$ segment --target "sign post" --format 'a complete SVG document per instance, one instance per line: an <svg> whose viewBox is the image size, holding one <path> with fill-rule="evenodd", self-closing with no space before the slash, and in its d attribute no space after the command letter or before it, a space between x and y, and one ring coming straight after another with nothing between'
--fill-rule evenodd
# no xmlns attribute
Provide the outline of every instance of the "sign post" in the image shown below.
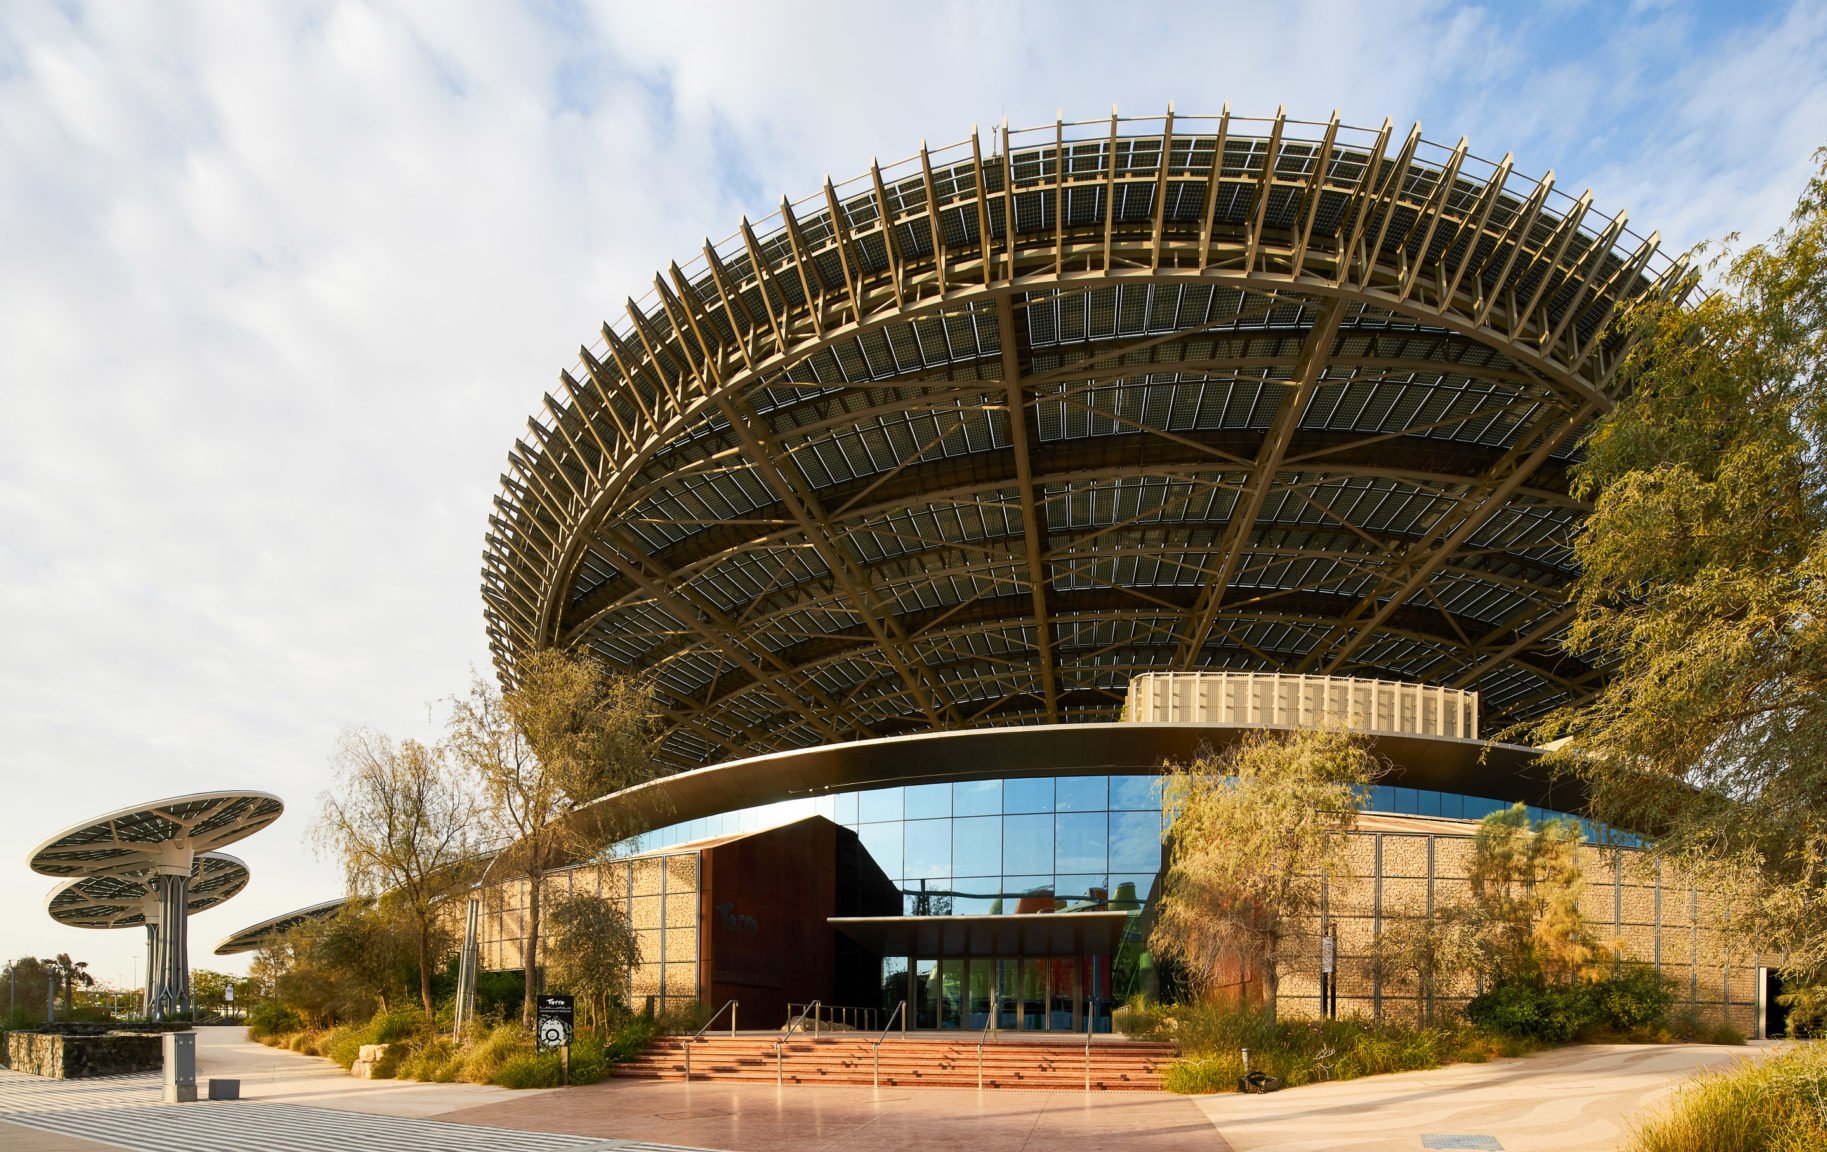
<svg viewBox="0 0 1827 1152"><path fill-rule="evenodd" d="M235 988L231 982L225 986L224 993L225 1002L229 1011L228 1014L232 1019L234 1015L233 1011L236 997L235 992Z"/></svg>
<svg viewBox="0 0 1827 1152"><path fill-rule="evenodd" d="M1321 1015L1328 1019L1336 1018L1336 937L1329 925L1321 939Z"/></svg>
<svg viewBox="0 0 1827 1152"><path fill-rule="evenodd" d="M566 994L539 994L535 1003L535 1031L536 1051L560 1050L565 1084L569 1079L569 1052L574 1030L574 997Z"/></svg>

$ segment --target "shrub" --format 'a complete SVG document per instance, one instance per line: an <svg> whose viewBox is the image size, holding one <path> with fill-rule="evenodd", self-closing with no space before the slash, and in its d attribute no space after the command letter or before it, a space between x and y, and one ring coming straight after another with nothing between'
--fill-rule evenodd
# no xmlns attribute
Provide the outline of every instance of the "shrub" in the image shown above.
<svg viewBox="0 0 1827 1152"><path fill-rule="evenodd" d="M1756 1065L1741 1062L1733 1070L1701 1076L1680 1091L1666 1112L1639 1128L1630 1147L1633 1152L1809 1152L1827 1147L1827 1049L1810 1044Z"/></svg>
<svg viewBox="0 0 1827 1152"><path fill-rule="evenodd" d="M450 1040L439 1037L429 1039L410 1051L397 1065L396 1075L402 1078L425 1082L449 1082L454 1080L464 1061Z"/></svg>
<svg viewBox="0 0 1827 1152"><path fill-rule="evenodd" d="M516 1051L503 1062L493 1079L493 1083L511 1089L541 1088L558 1087L562 1081L562 1067L560 1055L556 1052Z"/></svg>
<svg viewBox="0 0 1827 1152"><path fill-rule="evenodd" d="M427 1022L421 1010L417 1008L397 1008L390 1010L378 1011L371 1019L366 1030L366 1043L379 1044L391 1044L418 1035L425 1030Z"/></svg>
<svg viewBox="0 0 1827 1152"><path fill-rule="evenodd" d="M1113 1014L1113 1028L1118 1032L1137 1039L1159 1039L1166 1031L1166 1017L1158 1005L1149 1004L1139 996L1116 1008Z"/></svg>
<svg viewBox="0 0 1827 1152"><path fill-rule="evenodd" d="M1607 978L1591 986L1588 996L1590 1022L1610 1031L1625 1034L1639 1033L1663 1023L1674 1000L1673 992L1667 979L1649 965L1633 964L1622 967Z"/></svg>
<svg viewBox="0 0 1827 1152"><path fill-rule="evenodd" d="M304 1020L295 1010L275 1000L267 1000L258 1004L248 1013L247 1022L250 1039L262 1040L267 1037L300 1032L304 1027Z"/></svg>
<svg viewBox="0 0 1827 1152"><path fill-rule="evenodd" d="M1787 1009L1787 1031L1790 1038L1800 1039L1827 1036L1827 984L1816 983L1799 986L1779 996L1777 1001Z"/></svg>
<svg viewBox="0 0 1827 1152"><path fill-rule="evenodd" d="M1669 1039L1687 1042L1726 1045L1743 1045L1746 1037L1736 1027L1725 1021L1710 1018L1692 1009L1687 1009L1669 1018L1664 1029Z"/></svg>
<svg viewBox="0 0 1827 1152"><path fill-rule="evenodd" d="M1176 1061L1168 1066L1162 1074L1162 1085L1166 1091L1182 1094L1207 1094L1235 1090L1237 1081L1242 1073L1241 1059L1229 1060L1213 1057Z"/></svg>
<svg viewBox="0 0 1827 1152"><path fill-rule="evenodd" d="M1505 1034L1552 1044L1567 1043L1589 1020L1589 1010L1583 990L1576 986L1553 986L1527 980L1503 981L1471 1000L1466 1007L1466 1017L1475 1024Z"/></svg>
<svg viewBox="0 0 1827 1152"><path fill-rule="evenodd" d="M508 1060L519 1051L530 1051L530 1037L519 1023L507 1023L495 1027L473 1045L464 1055L462 1066L455 1078L469 1083L486 1084L493 1083Z"/></svg>
<svg viewBox="0 0 1827 1152"><path fill-rule="evenodd" d="M318 1054L327 1057L348 1070L359 1056L360 1047L366 1042L365 1029L350 1025L343 1025L335 1028L325 1035L318 1046Z"/></svg>

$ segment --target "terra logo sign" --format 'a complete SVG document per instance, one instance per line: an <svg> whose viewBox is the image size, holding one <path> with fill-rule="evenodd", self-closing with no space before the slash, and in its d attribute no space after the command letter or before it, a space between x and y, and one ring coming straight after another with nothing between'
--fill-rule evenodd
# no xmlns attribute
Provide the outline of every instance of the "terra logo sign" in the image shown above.
<svg viewBox="0 0 1827 1152"><path fill-rule="evenodd" d="M752 916L735 912L734 902L725 902L714 907L722 927L728 931L737 932L752 936L758 933L758 921Z"/></svg>

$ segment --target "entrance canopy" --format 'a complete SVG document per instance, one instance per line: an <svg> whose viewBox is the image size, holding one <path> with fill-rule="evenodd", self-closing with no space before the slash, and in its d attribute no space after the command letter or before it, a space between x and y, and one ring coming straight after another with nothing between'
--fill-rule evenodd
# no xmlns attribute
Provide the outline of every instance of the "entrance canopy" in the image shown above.
<svg viewBox="0 0 1827 1152"><path fill-rule="evenodd" d="M1099 912L942 916L832 917L828 921L842 933L879 955L937 957L986 956L1075 956L1116 952L1132 914L1120 911Z"/></svg>

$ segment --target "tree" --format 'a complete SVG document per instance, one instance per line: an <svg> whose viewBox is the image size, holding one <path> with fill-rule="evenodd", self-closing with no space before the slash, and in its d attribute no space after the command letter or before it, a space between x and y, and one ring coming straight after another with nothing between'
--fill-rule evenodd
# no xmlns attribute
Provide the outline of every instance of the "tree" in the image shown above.
<svg viewBox="0 0 1827 1152"><path fill-rule="evenodd" d="M1208 993L1227 964L1256 965L1262 973L1267 1002L1273 1012L1280 958L1294 936L1309 931L1325 887L1347 875L1347 837L1371 784L1385 770L1362 737L1331 729L1253 733L1219 755L1204 754L1187 766L1168 766L1163 797L1169 816L1168 861L1149 944L1158 952L1181 962L1193 983Z"/></svg>
<svg viewBox="0 0 1827 1152"><path fill-rule="evenodd" d="M392 1001L411 995L416 985L414 924L395 909L354 901L331 917L301 925L287 933L287 955L274 977L274 998L299 1011L315 1026L365 1019Z"/></svg>
<svg viewBox="0 0 1827 1152"><path fill-rule="evenodd" d="M88 987L95 983L94 978L86 971L89 963L76 961L67 953L60 953L56 957L44 959L39 962L54 984L62 989L66 1019L74 1019L74 989L77 985Z"/></svg>
<svg viewBox="0 0 1827 1152"><path fill-rule="evenodd" d="M622 907L613 901L591 893L571 893L554 899L550 911L552 946L548 963L549 974L558 985L578 997L588 1011L592 1023L600 1029L610 1023L613 1008L621 1002L631 968L639 961L639 951L634 931Z"/></svg>
<svg viewBox="0 0 1827 1152"><path fill-rule="evenodd" d="M1595 974L1602 951L1578 905L1585 883L1577 853L1583 838L1578 824L1570 820L1531 821L1522 803L1483 817L1474 836L1472 862L1468 870L1470 907L1454 915L1470 920L1481 943L1480 971L1494 980L1513 977L1564 983Z"/></svg>
<svg viewBox="0 0 1827 1152"><path fill-rule="evenodd" d="M530 1024L538 984L537 972L544 877L553 869L622 839L625 830L604 814L588 821L570 818L583 804L650 779L657 773L651 757L649 689L633 677L611 673L592 657L544 648L521 657L515 668L516 684L504 693L477 676L468 697L454 702L449 746L480 781L484 808L496 832L508 843L489 867L494 879L522 878L528 881L524 1015Z"/></svg>
<svg viewBox="0 0 1827 1152"><path fill-rule="evenodd" d="M53 975L47 966L48 962L27 955L7 965L0 979L3 983L9 1014L6 1018L6 1028L18 1028L42 1017Z"/></svg>
<svg viewBox="0 0 1827 1152"><path fill-rule="evenodd" d="M1622 368L1623 399L1594 427L1575 473L1575 492L1594 508L1573 542L1578 567L1567 649L1610 662L1609 679L1593 699L1555 712L1531 732L1537 741L1567 738L1555 762L1586 779L1595 816L1652 834L1655 852L1704 861L1715 875L1741 867L1762 881L1746 923L1772 952L1785 950L1793 977L1827 973L1827 454L1827 153L1786 227L1769 241L1716 264L1720 290L1693 303L1666 296L1641 302L1624 320L1632 346Z"/></svg>
<svg viewBox="0 0 1827 1152"><path fill-rule="evenodd" d="M320 847L340 856L352 893L387 902L409 920L415 931L420 1001L426 1016L432 1013L431 976L442 957L439 943L448 936L439 918L439 905L450 894L470 881L478 847L474 831L478 809L469 782L458 776L444 750L409 739L396 745L387 737L369 728L351 728L342 733L333 761L335 775L333 791L324 793L315 833Z"/></svg>
<svg viewBox="0 0 1827 1152"><path fill-rule="evenodd" d="M1459 908L1438 908L1433 915L1386 917L1380 933L1372 943L1370 959L1374 975L1384 986L1410 990L1415 998L1420 1022L1432 1025L1437 999L1454 991L1469 971L1476 970L1482 955L1482 942L1476 923Z"/></svg>

